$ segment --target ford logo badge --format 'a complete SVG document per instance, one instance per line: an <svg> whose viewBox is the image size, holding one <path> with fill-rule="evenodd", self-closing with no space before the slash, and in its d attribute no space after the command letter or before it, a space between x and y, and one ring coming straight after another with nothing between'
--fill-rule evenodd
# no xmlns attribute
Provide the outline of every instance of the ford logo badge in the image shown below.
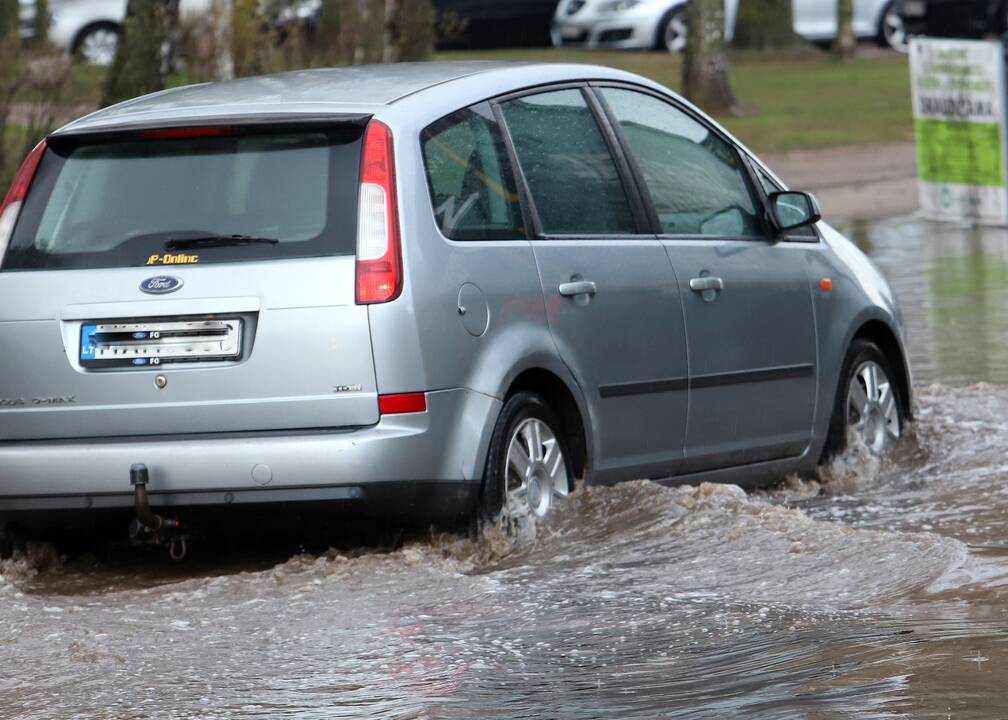
<svg viewBox="0 0 1008 720"><path fill-rule="evenodd" d="M179 278L172 276L155 276L145 279L140 283L139 288L142 292L150 294L164 294L173 292L182 287L183 281Z"/></svg>

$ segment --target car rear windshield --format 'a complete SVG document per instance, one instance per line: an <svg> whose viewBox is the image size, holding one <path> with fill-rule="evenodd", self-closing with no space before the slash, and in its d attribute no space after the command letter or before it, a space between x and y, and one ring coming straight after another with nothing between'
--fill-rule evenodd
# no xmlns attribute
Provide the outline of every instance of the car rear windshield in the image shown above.
<svg viewBox="0 0 1008 720"><path fill-rule="evenodd" d="M164 138L162 132L83 145L54 139L43 158L3 260L3 270L121 267L246 261L354 253L361 127L350 125L323 129L221 130L214 136Z"/></svg>

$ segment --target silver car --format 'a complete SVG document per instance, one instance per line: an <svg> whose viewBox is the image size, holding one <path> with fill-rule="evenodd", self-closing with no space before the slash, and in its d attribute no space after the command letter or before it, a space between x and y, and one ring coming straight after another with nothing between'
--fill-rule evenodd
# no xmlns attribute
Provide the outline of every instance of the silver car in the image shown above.
<svg viewBox="0 0 1008 720"><path fill-rule="evenodd" d="M771 170L707 116L663 86L611 68L563 64L429 63L307 71L168 90L96 112L51 134L24 162L0 209L0 515L12 523L64 523L74 515L135 508L141 532L172 534L200 507L334 502L359 514L446 522L480 512L490 516L546 515L577 478L598 484L645 477L672 483L713 480L751 484L808 472L852 439L880 453L904 432L913 401L899 312L890 288L865 256L821 219L812 196L787 190Z"/></svg>
<svg viewBox="0 0 1008 720"><path fill-rule="evenodd" d="M556 46L571 46L618 49L663 49L677 53L685 49L687 37L686 12L688 0L559 0L551 27L552 42ZM863 39L876 39L880 45L906 53L907 41L901 17L897 10L895 0L854 0L853 30L856 36ZM796 34L814 43L832 42L837 32L837 0L793 0L793 27ZM726 37L730 39L733 35L739 0L725 0Z"/></svg>
<svg viewBox="0 0 1008 720"><path fill-rule="evenodd" d="M114 60L126 14L127 0L49 0L50 23L47 40L53 45L89 64L108 65ZM36 0L19 0L20 35L24 40L35 36ZM179 0L179 11L183 16L203 14L211 10L212 0Z"/></svg>

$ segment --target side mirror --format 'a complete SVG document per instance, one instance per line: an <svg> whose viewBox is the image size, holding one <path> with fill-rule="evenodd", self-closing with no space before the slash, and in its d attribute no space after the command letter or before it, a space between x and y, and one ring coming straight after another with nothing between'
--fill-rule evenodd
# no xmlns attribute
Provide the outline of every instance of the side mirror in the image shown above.
<svg viewBox="0 0 1008 720"><path fill-rule="evenodd" d="M768 197L768 209L777 232L782 233L802 227L811 225L821 220L821 213L817 202L813 195L809 193L796 191L772 192Z"/></svg>

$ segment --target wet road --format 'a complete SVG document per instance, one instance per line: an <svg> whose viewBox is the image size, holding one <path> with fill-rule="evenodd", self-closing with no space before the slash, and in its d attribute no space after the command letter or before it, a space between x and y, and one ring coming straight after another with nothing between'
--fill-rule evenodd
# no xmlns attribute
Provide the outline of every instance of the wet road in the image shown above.
<svg viewBox="0 0 1008 720"><path fill-rule="evenodd" d="M917 433L882 465L867 459L830 468L828 482L796 481L748 496L736 487L663 488L646 482L583 490L568 498L564 513L515 545L489 534L475 541L452 534L411 541L395 552L358 551L295 556L277 565L258 557L173 568L79 557L64 565L42 552L3 564L0 585L0 718L380 717L385 718L1008 718L1008 316L1008 233L940 227L906 219L850 229L892 280L905 305L920 396Z"/></svg>

